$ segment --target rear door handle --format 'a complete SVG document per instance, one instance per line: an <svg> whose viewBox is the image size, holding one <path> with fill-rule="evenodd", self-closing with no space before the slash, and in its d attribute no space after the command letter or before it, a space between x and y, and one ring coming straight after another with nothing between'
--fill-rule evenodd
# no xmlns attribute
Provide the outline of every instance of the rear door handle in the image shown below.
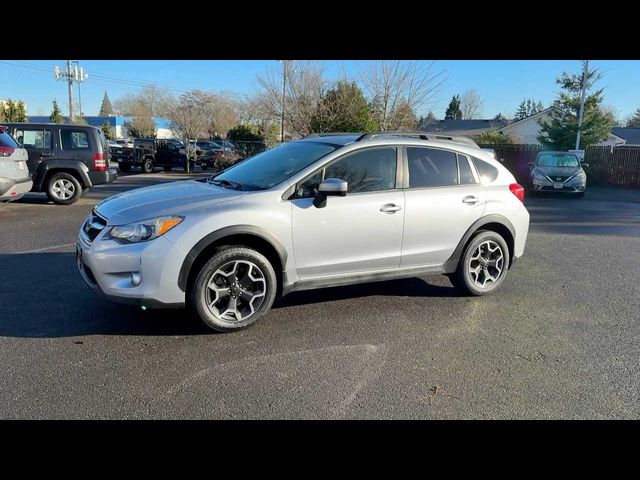
<svg viewBox="0 0 640 480"><path fill-rule="evenodd" d="M477 203L481 200L480 199L474 196L467 196L462 199L462 201L463 203L472 205Z"/></svg>
<svg viewBox="0 0 640 480"><path fill-rule="evenodd" d="M393 204L385 204L380 208L380 212L391 214L401 210L401 206L400 206Z"/></svg>
<svg viewBox="0 0 640 480"><path fill-rule="evenodd" d="M39 154L41 158L50 157L53 155L51 152L44 152Z"/></svg>

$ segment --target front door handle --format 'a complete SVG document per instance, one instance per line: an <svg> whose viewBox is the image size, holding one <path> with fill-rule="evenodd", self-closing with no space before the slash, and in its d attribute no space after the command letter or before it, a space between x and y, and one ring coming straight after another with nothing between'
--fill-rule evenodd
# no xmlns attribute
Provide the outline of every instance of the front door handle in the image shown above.
<svg viewBox="0 0 640 480"><path fill-rule="evenodd" d="M462 201L463 203L473 205L479 202L480 200L480 199L474 196L467 196L462 199Z"/></svg>
<svg viewBox="0 0 640 480"><path fill-rule="evenodd" d="M400 206L393 204L385 204L380 208L380 212L391 214L401 210L401 206Z"/></svg>
<svg viewBox="0 0 640 480"><path fill-rule="evenodd" d="M40 158L51 157L53 155L52 152L44 152L40 153Z"/></svg>

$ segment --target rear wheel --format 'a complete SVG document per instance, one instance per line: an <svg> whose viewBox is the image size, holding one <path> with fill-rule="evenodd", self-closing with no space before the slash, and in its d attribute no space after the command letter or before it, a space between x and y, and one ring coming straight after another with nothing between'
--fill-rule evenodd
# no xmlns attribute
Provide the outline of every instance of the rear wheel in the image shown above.
<svg viewBox="0 0 640 480"><path fill-rule="evenodd" d="M505 240L500 234L492 231L480 231L470 240L465 248L455 273L449 276L453 285L468 294L478 296L489 294L498 289L506 277L510 260L509 250Z"/></svg>
<svg viewBox="0 0 640 480"><path fill-rule="evenodd" d="M223 247L200 269L189 291L189 302L205 325L217 331L228 332L247 328L268 312L272 305L276 295L277 281L272 265L261 253L247 247Z"/></svg>
<svg viewBox="0 0 640 480"><path fill-rule="evenodd" d="M118 163L118 164L120 171L125 172L126 172L130 171L131 167L131 164L127 163Z"/></svg>
<svg viewBox="0 0 640 480"><path fill-rule="evenodd" d="M74 203L82 196L82 187L79 181L71 174L64 172L59 172L52 175L47 183L46 192L49 199L56 204L69 205Z"/></svg>
<svg viewBox="0 0 640 480"><path fill-rule="evenodd" d="M145 158L143 162L142 169L144 173L149 174L153 172L154 167L154 163L153 159L149 158Z"/></svg>

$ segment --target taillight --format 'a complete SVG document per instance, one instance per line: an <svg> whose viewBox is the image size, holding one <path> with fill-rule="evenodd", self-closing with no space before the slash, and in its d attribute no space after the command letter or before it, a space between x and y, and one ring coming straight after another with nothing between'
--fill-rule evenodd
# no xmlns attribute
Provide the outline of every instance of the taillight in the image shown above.
<svg viewBox="0 0 640 480"><path fill-rule="evenodd" d="M0 146L0 156L5 157L11 156L14 153L15 149L11 147L8 147Z"/></svg>
<svg viewBox="0 0 640 480"><path fill-rule="evenodd" d="M522 202L524 202L525 194L525 192L524 187L517 183L509 184L509 188L511 192L512 193Z"/></svg>
<svg viewBox="0 0 640 480"><path fill-rule="evenodd" d="M103 153L96 153L93 155L94 165L94 170L97 171L106 171L107 169L107 162Z"/></svg>

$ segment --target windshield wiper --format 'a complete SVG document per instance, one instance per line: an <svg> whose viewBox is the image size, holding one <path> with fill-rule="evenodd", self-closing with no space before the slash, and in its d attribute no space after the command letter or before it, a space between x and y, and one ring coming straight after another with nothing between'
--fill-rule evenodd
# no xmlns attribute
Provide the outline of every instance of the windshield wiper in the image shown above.
<svg viewBox="0 0 640 480"><path fill-rule="evenodd" d="M239 189L243 186L242 185L236 182L231 181L224 179L219 179L211 178L207 180L210 183L214 183L214 184L222 186L226 188Z"/></svg>

